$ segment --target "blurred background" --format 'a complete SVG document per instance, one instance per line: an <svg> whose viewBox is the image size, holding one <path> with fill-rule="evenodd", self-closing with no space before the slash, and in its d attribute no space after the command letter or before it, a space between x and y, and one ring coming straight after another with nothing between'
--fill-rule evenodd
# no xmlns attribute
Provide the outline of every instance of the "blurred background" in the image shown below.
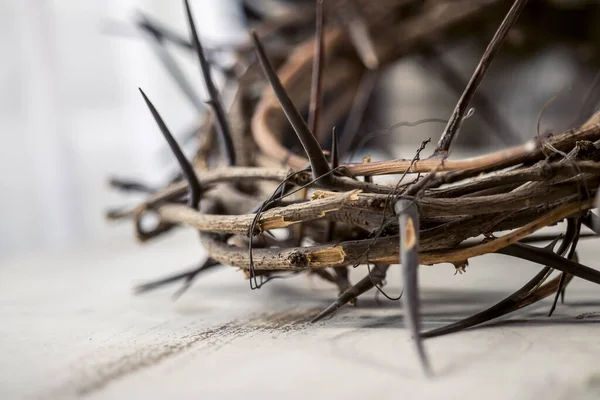
<svg viewBox="0 0 600 400"><path fill-rule="evenodd" d="M107 181L110 176L131 177L158 185L178 170L136 89L142 86L159 110L172 131L182 140L201 117L172 81L154 53L149 41L133 25L138 10L187 37L187 28L181 2L158 0L15 0L0 1L0 47L4 52L0 66L0 129L2 140L0 148L0 259L16 257L20 254L116 240L135 241L129 223L116 227L104 220L104 210L132 200L109 189ZM480 87L514 136L501 132L491 135L489 122L477 112L464 124L454 156L469 155L524 141L534 136L539 112L552 96L560 95L545 112L541 126L543 132L557 132L574 125L590 93L598 92L593 81L597 70L595 28L598 14L596 1L551 2L561 12L558 25L553 18L540 19L539 32L549 32L548 38L527 51L502 51ZM448 118L460 94L417 56L404 58L382 72L361 128L364 133L385 128L397 122L431 118ZM248 26L241 0L195 0L191 1L202 40L211 45L242 43L247 39ZM430 136L435 144L444 124L431 124L395 130L391 146L376 140L363 152L373 154L374 158L411 157L420 141ZM492 33L443 44L442 58L467 82ZM174 48L171 53L200 94L204 96L199 70L191 53ZM291 7L291 1L278 0L248 1L259 6L256 12L275 13L279 7ZM524 16L535 27L535 10ZM494 31L504 14L497 14L496 23L485 32ZM194 152L194 141L185 144L188 155ZM570 38L565 42L554 39L563 33Z"/></svg>

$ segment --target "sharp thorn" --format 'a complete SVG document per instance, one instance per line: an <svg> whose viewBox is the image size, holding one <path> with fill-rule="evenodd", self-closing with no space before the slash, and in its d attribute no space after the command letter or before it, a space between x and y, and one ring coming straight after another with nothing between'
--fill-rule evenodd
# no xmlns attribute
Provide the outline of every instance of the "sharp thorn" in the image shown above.
<svg viewBox="0 0 600 400"><path fill-rule="evenodd" d="M428 358L425 352L421 336L420 327L421 323L419 290L418 285L419 249L419 220L417 207L414 201L402 199L396 202L394 209L399 218L400 232L400 261L402 266L404 293L401 299L404 310L405 318L405 323L413 338L419 358L425 374L431 376L431 370Z"/></svg>
<svg viewBox="0 0 600 400"><path fill-rule="evenodd" d="M332 315L336 312L343 306L380 283L385 279L387 268L388 270L389 264L378 266L373 270L371 276L368 275L340 295L334 302L312 319L313 323Z"/></svg>
<svg viewBox="0 0 600 400"><path fill-rule="evenodd" d="M567 273L593 283L600 284L600 272L577 262L562 257L552 252L524 244L519 243L515 243L497 251L500 254L505 254L514 257L520 258L540 264L547 265L553 268Z"/></svg>
<svg viewBox="0 0 600 400"><path fill-rule="evenodd" d="M252 31L252 38L257 56L261 65L263 71L281 105L285 115L292 126L302 145L309 159L312 168L313 176L316 179L322 176L322 180L326 182L331 182L330 170L326 159L318 142L299 112L286 92L273 67L268 59L265 51L256 33Z"/></svg>
<svg viewBox="0 0 600 400"><path fill-rule="evenodd" d="M331 159L332 169L338 168L339 164L339 149L336 128L335 130L335 126L332 130L332 140L331 155Z"/></svg>
<svg viewBox="0 0 600 400"><path fill-rule="evenodd" d="M201 186L193 168L185 156L183 152L177 143L156 109L141 88L138 88L164 137L176 158L185 177L188 183L190 191L190 199L189 206L195 209L198 209L202 190Z"/></svg>
<svg viewBox="0 0 600 400"><path fill-rule="evenodd" d="M206 59L196 28L189 3L189 0L184 0L185 8L193 45L198 57L201 71L210 100L209 101L215 115L216 125L217 131L219 135L222 151L227 160L229 165L232 166L236 164L236 159L235 150L228 122L217 90L212 79L210 66Z"/></svg>

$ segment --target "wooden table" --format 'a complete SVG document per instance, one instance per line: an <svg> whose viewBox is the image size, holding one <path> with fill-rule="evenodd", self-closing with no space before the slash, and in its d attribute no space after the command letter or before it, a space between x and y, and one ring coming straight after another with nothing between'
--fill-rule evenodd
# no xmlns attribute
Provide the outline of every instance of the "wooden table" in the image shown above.
<svg viewBox="0 0 600 400"><path fill-rule="evenodd" d="M329 320L312 325L307 321L336 297L336 289L307 276L272 282L253 292L238 270L224 267L202 277L180 300L170 300L176 286L140 296L132 296L131 287L136 283L180 270L203 259L194 232L184 231L144 246L125 239L74 250L27 256L0 264L0 399L63 398L215 399L226 398L276 399L342 398L353 399L439 399L591 399L600 397L600 288L578 280L568 287L565 305L559 305L553 318L546 318L550 299L490 326L426 341L426 345L436 377L431 380L423 377L408 335L403 328L401 303L384 300L378 305L372 291L362 298L355 309L345 308ZM472 260L466 274L454 276L453 266L422 267L421 276L425 328L436 327L487 307L518 288L541 267L494 255ZM581 261L596 266L598 241L592 240L581 244ZM400 292L398 268L393 269L386 290L395 295ZM364 271L353 271L355 282Z"/></svg>

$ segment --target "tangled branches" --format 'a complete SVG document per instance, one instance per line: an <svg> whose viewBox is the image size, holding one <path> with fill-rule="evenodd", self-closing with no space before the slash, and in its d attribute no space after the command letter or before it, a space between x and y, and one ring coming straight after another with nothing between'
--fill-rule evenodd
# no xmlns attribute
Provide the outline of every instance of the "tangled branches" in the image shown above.
<svg viewBox="0 0 600 400"><path fill-rule="evenodd" d="M284 60L271 55L262 41L272 38L279 29L268 19L251 34L253 46L236 49L241 67L229 72L237 82L237 92L227 112L212 82L207 59L193 24L189 4L185 2L191 34L187 48L197 53L214 116L201 134L218 140L207 140L190 165L147 96L143 96L182 169L183 178L158 190L133 182L112 181L117 188L150 192L146 200L132 209L109 212L109 218L134 220L139 240L149 240L177 226L196 228L209 258L198 268L138 287L140 292L183 279L186 288L199 273L218 264L240 267L255 289L281 275L309 271L338 286L340 297L315 318L315 322L331 314L373 287L380 289L390 266L403 265L405 317L426 371L430 369L421 339L458 331L506 314L555 293L562 293L573 276L600 284L600 273L578 262L576 250L582 223L592 227L594 198L600 183L600 125L594 115L586 124L552 136L535 136L525 144L461 161L447 158L472 101L478 84L528 1L515 0L487 48L430 158L420 158L426 142L412 159L357 163L339 163L354 148L356 129L347 126L340 138L328 130L340 116L351 113L348 124L353 125L368 96L361 80L407 52L422 49L430 60L436 58L426 41L484 13L490 7L504 2L491 0L465 0L446 2L385 1L386 6L398 11L400 20L390 20L392 13L364 2L317 1L317 33L307 35ZM499 253L545 266L528 284L496 305L472 317L432 331L421 333L417 266L452 262L462 272L470 259L488 253ZM524 243L543 239L534 235L538 230L566 219L567 229L557 253L553 251L556 241L544 249ZM368 276L352 286L348 279L348 266L370 265ZM371 177L389 174L402 175L395 186L374 183ZM215 142L226 165L207 169L214 160L207 157ZM159 224L149 231L142 229L142 219L150 213L158 217ZM287 135L291 126L305 155L297 154ZM269 234L275 228L288 231L285 240ZM151 30L164 41L171 37L154 25ZM308 23L299 17L284 24L302 27ZM563 272L558 280L547 281L552 269ZM330 141L329 159L321 146ZM322 98L334 99L324 108ZM308 124L301 111L308 109ZM152 22L145 20L144 30Z"/></svg>

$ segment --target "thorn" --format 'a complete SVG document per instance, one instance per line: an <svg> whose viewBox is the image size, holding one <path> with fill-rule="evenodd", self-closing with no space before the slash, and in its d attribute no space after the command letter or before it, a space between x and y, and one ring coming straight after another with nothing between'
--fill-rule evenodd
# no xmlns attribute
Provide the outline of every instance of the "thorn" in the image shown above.
<svg viewBox="0 0 600 400"><path fill-rule="evenodd" d="M423 333L421 337L426 338L436 337L461 331L484 323L500 317L523 307L522 300L532 291L541 285L545 280L551 271L550 267L546 266L541 270L529 281L522 287L504 299L487 309L483 311L453 323ZM555 237L552 242L544 248L548 251L553 251L555 246L562 235L562 234ZM569 246L567 237L561 245L559 252Z"/></svg>
<svg viewBox="0 0 600 400"><path fill-rule="evenodd" d="M145 16L141 12L139 19L136 24L144 33L155 54L176 84L200 114L204 109L203 103L198 95L175 60L164 45L165 33Z"/></svg>
<svg viewBox="0 0 600 400"><path fill-rule="evenodd" d="M201 273L220 265L219 262L209 257L202 265L188 274L182 287L175 292L172 297L173 300L177 300L188 290L192 283L195 278Z"/></svg>
<svg viewBox="0 0 600 400"><path fill-rule="evenodd" d="M422 367L426 376L431 376L431 368L426 354L424 348L420 330L421 319L420 312L420 303L418 283L419 251L419 219L417 207L414 201L401 199L396 202L394 209L399 218L400 232L400 261L402 265L404 293L402 297L402 305L405 311L405 320L407 327L413 338Z"/></svg>
<svg viewBox="0 0 600 400"><path fill-rule="evenodd" d="M264 73L275 93L287 118L297 135L309 159L312 169L314 180L322 176L321 181L330 182L332 178L328 173L330 172L329 166L320 146L315 137L306 124L299 112L286 92L270 62L267 57L263 47L256 33L253 30L252 37L256 53Z"/></svg>
<svg viewBox="0 0 600 400"><path fill-rule="evenodd" d="M193 168L187 159L154 106L147 97L141 88L138 88L152 114L164 137L176 158L185 177L188 183L190 191L190 199L189 206L197 210L199 207L200 197L202 193L202 189L198 179Z"/></svg>
<svg viewBox="0 0 600 400"><path fill-rule="evenodd" d="M143 284L134 287L134 294L141 294L158 288L171 283L176 282L183 279L186 279L192 276L192 279L200 273L210 269L210 267L218 265L219 263L209 257L200 267L196 267L192 269L179 274L173 275ZM209 265L209 261L213 261L213 265Z"/></svg>
<svg viewBox="0 0 600 400"><path fill-rule="evenodd" d="M446 158L448 155L459 130L465 114L469 109L469 104L473 97L479 84L482 80L497 53L498 53L504 42L508 33L517 20L528 0L516 0L491 40L486 49L469 82L463 92L455 108L437 145L434 156Z"/></svg>
<svg viewBox="0 0 600 400"><path fill-rule="evenodd" d="M337 133L335 127L333 127L332 132L332 138L331 155L331 159L332 169L338 168L339 164L339 148L338 144Z"/></svg>
<svg viewBox="0 0 600 400"><path fill-rule="evenodd" d="M540 264L547 265L553 268L567 273L593 283L600 284L600 272L577 262L562 257L552 252L517 242L495 252L501 254L505 254L514 257L520 258Z"/></svg>
<svg viewBox="0 0 600 400"><path fill-rule="evenodd" d="M582 220L579 218L570 218L569 221L571 225L575 225L573 236L570 249L567 258L572 261L578 244L582 224ZM553 303L548 313L548 317L551 317L556 308L559 297L562 293L564 296L564 288L568 273L563 272L560 277L559 285L554 298ZM576 222L573 221L576 220Z"/></svg>
<svg viewBox="0 0 600 400"><path fill-rule="evenodd" d="M379 285L385 278L389 265L385 264L386 265L378 265L373 270L370 276L369 275L365 277L344 292L329 306L312 319L311 322L317 322L327 317L332 315L336 312L343 306L356 298L365 292L371 289L376 285Z"/></svg>
<svg viewBox="0 0 600 400"><path fill-rule="evenodd" d="M209 102L215 114L216 125L220 140L221 147L224 155L228 161L228 165L232 166L236 164L236 159L235 150L226 116L221 103L219 94L216 89L212 78L209 64L205 57L203 48L199 39L188 0L184 0L189 27L191 32L192 42L197 53L201 70L207 91L210 99Z"/></svg>

